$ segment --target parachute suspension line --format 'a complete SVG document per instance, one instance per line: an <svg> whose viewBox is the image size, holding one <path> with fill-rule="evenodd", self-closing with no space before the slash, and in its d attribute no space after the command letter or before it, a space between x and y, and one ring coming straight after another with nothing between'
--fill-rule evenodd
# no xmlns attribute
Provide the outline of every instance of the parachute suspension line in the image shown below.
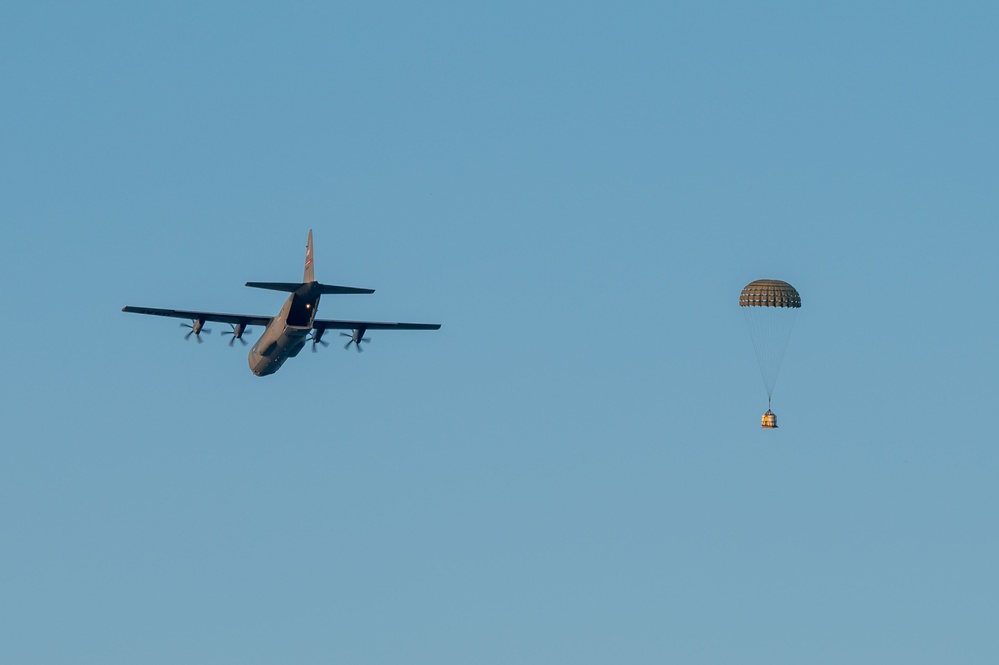
<svg viewBox="0 0 999 665"><path fill-rule="evenodd" d="M769 399L773 392L797 313L797 308L785 307L760 307L742 307L745 317Z"/></svg>

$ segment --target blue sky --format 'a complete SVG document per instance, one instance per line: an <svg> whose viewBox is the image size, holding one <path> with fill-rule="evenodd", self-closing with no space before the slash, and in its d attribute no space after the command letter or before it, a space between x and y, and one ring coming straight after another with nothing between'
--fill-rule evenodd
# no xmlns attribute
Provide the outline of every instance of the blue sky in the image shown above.
<svg viewBox="0 0 999 665"><path fill-rule="evenodd" d="M993 662L996 658L996 445L995 278L999 11L990 3L431 3L7 3L0 11L0 267L7 350L0 386L0 621L6 658L16 663L607 663ZM324 317L443 322L439 333L375 333L364 355L332 347L294 359L272 378L254 378L244 355L213 334L198 346L172 321L122 314L124 304L270 315L282 295L243 288L243 282L296 280L311 227L320 281L378 289L374 296L323 298ZM759 429L767 398L737 302L743 284L761 277L791 281L804 300L773 398L781 429Z"/></svg>

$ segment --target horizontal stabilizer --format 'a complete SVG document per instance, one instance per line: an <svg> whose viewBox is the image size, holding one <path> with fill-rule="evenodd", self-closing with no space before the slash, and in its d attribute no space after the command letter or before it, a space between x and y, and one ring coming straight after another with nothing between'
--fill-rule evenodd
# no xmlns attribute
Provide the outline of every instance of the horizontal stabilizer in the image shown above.
<svg viewBox="0 0 999 665"><path fill-rule="evenodd" d="M246 282L244 286L255 288L273 290L292 293L298 291L304 287L310 287L310 284L304 283L262 282ZM313 289L317 289L319 294L370 294L374 293L374 289L366 289L353 287L319 284L313 282L311 285Z"/></svg>
<svg viewBox="0 0 999 665"><path fill-rule="evenodd" d="M333 285L319 284L319 289L321 294L370 294L375 293L373 289L339 286Z"/></svg>
<svg viewBox="0 0 999 665"><path fill-rule="evenodd" d="M246 282L245 286L253 288L265 289L286 292L295 292L304 285L300 283L266 282Z"/></svg>

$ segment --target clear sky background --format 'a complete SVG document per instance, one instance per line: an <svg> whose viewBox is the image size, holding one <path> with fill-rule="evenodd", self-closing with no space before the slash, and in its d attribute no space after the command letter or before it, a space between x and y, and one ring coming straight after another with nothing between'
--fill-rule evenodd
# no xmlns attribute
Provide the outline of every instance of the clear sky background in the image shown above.
<svg viewBox="0 0 999 665"><path fill-rule="evenodd" d="M996 663L997 531L996 308L999 10L994 2L546 3L508 1L493 3L5 3L0 11L0 268L4 358L0 380L0 661L13 663L886 663ZM378 289L373 296L324 297L323 317L442 322L440 332L377 333L363 355L335 346L291 360L272 378L253 377L243 347L228 348L218 323L202 345L185 340L177 321L120 313L123 304L272 315L284 296L242 287L246 280L298 280L310 227L320 281ZM743 285L756 278L785 278L804 299L773 399L781 429L760 430L766 395L737 299Z"/></svg>

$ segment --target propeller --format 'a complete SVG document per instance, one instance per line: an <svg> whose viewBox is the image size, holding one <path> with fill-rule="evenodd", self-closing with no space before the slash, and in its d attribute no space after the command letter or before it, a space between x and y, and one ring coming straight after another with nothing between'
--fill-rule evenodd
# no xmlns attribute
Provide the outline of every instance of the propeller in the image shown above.
<svg viewBox="0 0 999 665"><path fill-rule="evenodd" d="M306 339L312 341L312 353L317 352L316 344L321 344L325 347L329 347L329 342L321 339L325 331L325 327L321 329L317 329Z"/></svg>
<svg viewBox="0 0 999 665"><path fill-rule="evenodd" d="M204 319L192 319L192 324L181 323L179 327L190 328L189 332L185 334L184 339L188 340L192 334L194 334L199 344L203 341L200 336L201 333L210 334L212 330L203 328L205 321Z"/></svg>
<svg viewBox="0 0 999 665"><path fill-rule="evenodd" d="M350 337L349 341L345 344L344 349L348 349L352 343L355 344L357 352L362 352L361 342L370 342L370 338L363 337L365 329L354 329L351 334L341 332L339 336Z"/></svg>
<svg viewBox="0 0 999 665"><path fill-rule="evenodd" d="M232 327L232 332L226 331L220 334L224 336L231 335L232 337L229 342L229 346L232 347L237 338L245 347L248 343L243 337L243 335L252 333L252 330L246 328L246 323L241 323L239 324L228 324Z"/></svg>

